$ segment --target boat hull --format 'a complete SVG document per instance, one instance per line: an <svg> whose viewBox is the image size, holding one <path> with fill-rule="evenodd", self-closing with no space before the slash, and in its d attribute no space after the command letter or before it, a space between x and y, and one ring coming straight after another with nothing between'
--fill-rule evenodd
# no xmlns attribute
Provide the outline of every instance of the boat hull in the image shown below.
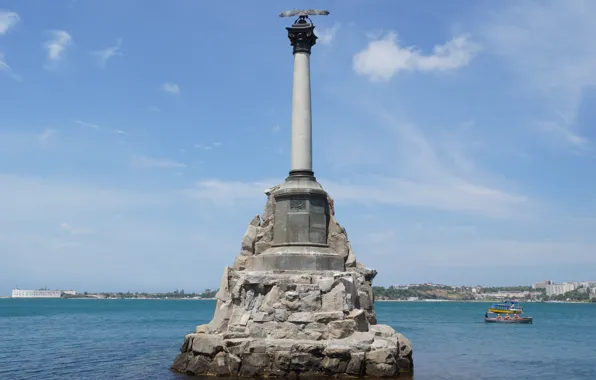
<svg viewBox="0 0 596 380"><path fill-rule="evenodd" d="M505 310L492 308L488 308L489 312L499 314L521 314L522 312L522 310Z"/></svg>
<svg viewBox="0 0 596 380"><path fill-rule="evenodd" d="M485 316L485 322L488 323L499 323L520 324L532 324L533 322L533 318L531 317L504 319L505 318L498 319L500 318L486 318Z"/></svg>

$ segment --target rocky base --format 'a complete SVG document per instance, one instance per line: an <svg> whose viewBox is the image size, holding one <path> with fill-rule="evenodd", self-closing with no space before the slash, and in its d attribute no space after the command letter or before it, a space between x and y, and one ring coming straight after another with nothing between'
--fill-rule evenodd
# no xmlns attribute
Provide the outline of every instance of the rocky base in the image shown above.
<svg viewBox="0 0 596 380"><path fill-rule="evenodd" d="M307 377L314 376L395 377L404 372L412 371L411 350L409 341L390 327L385 325L372 325L369 332L355 332L349 338L321 341L290 339L276 339L270 338L262 339L248 338L226 339L220 334L195 333L187 335L181 349L182 353L177 357L172 367L173 370L191 375L254 377Z"/></svg>
<svg viewBox="0 0 596 380"><path fill-rule="evenodd" d="M186 336L179 355L172 366L173 370L191 375L254 377L321 376L395 377L404 372L411 372L413 367L410 341L389 326L376 324L376 317L373 308L371 281L376 272L358 265L348 272L318 272L280 273L226 270L219 293L215 315L210 324L198 326L196 332Z"/></svg>
<svg viewBox="0 0 596 380"><path fill-rule="evenodd" d="M257 214L250 223L242 241L241 252L236 258L233 268L226 268L217 296L217 304L213 320L207 325L198 326L195 332L186 336L180 353L172 365L172 370L190 375L240 377L395 377L413 370L412 350L410 341L387 325L377 325L372 287L372 281L377 272L364 266L357 261L345 229L335 220L333 199L328 198L327 251L337 265L322 266L325 270L304 270L308 268L321 269L319 265L298 265L302 270L274 270L262 271L264 265L253 265L276 249L274 235L276 200L274 194L279 185L267 192L268 198L262 220ZM315 263L317 252L305 252L303 259Z"/></svg>

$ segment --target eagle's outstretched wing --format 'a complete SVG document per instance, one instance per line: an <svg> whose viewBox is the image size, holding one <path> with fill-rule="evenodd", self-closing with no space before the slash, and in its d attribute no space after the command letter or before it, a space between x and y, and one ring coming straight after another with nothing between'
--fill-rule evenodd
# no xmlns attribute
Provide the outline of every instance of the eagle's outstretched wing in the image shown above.
<svg viewBox="0 0 596 380"><path fill-rule="evenodd" d="M304 10L298 10L294 10L286 11L281 13L279 16L282 17L290 17L298 15L329 15L329 11L325 10L316 10L312 9Z"/></svg>
<svg viewBox="0 0 596 380"><path fill-rule="evenodd" d="M310 15L329 15L329 11L327 10L319 10L310 9L303 11L305 14Z"/></svg>
<svg viewBox="0 0 596 380"><path fill-rule="evenodd" d="M291 11L286 11L281 13L279 16L282 17L291 17L297 15L302 11L298 10L289 10Z"/></svg>

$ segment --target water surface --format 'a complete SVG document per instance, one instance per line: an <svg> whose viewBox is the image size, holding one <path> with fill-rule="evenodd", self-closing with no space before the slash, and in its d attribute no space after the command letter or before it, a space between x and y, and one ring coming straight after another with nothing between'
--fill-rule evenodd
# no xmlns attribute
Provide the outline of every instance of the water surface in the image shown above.
<svg viewBox="0 0 596 380"><path fill-rule="evenodd" d="M177 354L186 334L193 331L196 325L209 322L213 314L215 301L146 300L0 299L0 379L183 379L187 377L171 373L168 368ZM480 379L490 380L513 376L524 380L541 379L596 380L596 304L525 304L526 312L536 318L533 325L484 324L483 317L487 304L472 303L376 302L379 323L387 323L412 340L414 350L415 380Z"/></svg>

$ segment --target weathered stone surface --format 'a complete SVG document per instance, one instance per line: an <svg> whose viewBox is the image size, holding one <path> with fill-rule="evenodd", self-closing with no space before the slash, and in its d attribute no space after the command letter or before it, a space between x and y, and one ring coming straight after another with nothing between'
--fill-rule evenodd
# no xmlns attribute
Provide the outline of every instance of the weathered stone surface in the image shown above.
<svg viewBox="0 0 596 380"><path fill-rule="evenodd" d="M248 353L250 354L245 354L241 357L242 363L239 371L239 375L243 377L253 377L257 376L262 377L266 373L269 366L269 355L266 353Z"/></svg>
<svg viewBox="0 0 596 380"><path fill-rule="evenodd" d="M223 352L219 352L215 357L212 362L209 369L209 373L216 376L230 376L230 371L228 363L228 354Z"/></svg>
<svg viewBox="0 0 596 380"><path fill-rule="evenodd" d="M356 267L356 258L354 253L350 242L348 240L348 254L346 258L345 264L346 268L351 268Z"/></svg>
<svg viewBox="0 0 596 380"><path fill-rule="evenodd" d="M348 318L354 320L355 324L355 329L356 331L365 332L369 330L369 325L364 310L358 309L354 309L348 314Z"/></svg>
<svg viewBox="0 0 596 380"><path fill-rule="evenodd" d="M345 287L343 283L339 281L327 294L323 294L322 301L322 311L342 311L346 309L346 296Z"/></svg>
<svg viewBox="0 0 596 380"><path fill-rule="evenodd" d="M330 216L328 227L327 245L337 253L345 260L348 256L349 251L347 234L345 230L337 221L334 216Z"/></svg>
<svg viewBox="0 0 596 380"><path fill-rule="evenodd" d="M344 315L343 311L330 311L326 312L322 312L314 313L314 321L322 323L327 323L331 321L344 319Z"/></svg>
<svg viewBox="0 0 596 380"><path fill-rule="evenodd" d="M241 255L250 256L254 255L255 249L255 242L257 235L258 229L261 225L260 217L257 214L250 222L246 231L242 239L241 251Z"/></svg>
<svg viewBox="0 0 596 380"><path fill-rule="evenodd" d="M323 353L325 355L329 357L350 358L350 356L352 349L350 345L346 344L348 342L334 343L329 342L327 346Z"/></svg>
<svg viewBox="0 0 596 380"><path fill-rule="evenodd" d="M241 255L236 257L233 265L233 269L238 271L249 270L252 268L253 257L251 256L250 256Z"/></svg>
<svg viewBox="0 0 596 380"><path fill-rule="evenodd" d="M391 364L395 363L396 349L391 349L387 348L385 349L380 349L372 351L366 353L366 359L367 363L382 364Z"/></svg>
<svg viewBox="0 0 596 380"><path fill-rule="evenodd" d="M352 353L348 364L346 370L346 374L354 376L360 376L364 375L364 371L365 355L364 353Z"/></svg>
<svg viewBox="0 0 596 380"><path fill-rule="evenodd" d="M275 199L270 192L262 220L257 216L251 221L242 241L242 250L234 263L234 267L225 269L217 296L217 304L213 319L208 325L197 326L194 333L187 335L171 368L175 371L199 376L242 377L305 377L314 376L395 377L401 372L412 372L413 366L411 342L389 326L377 325L372 287L376 271L357 262L344 228L332 217L329 221L329 244L345 258L345 271L254 271L251 261L272 244L275 209Z"/></svg>
<svg viewBox="0 0 596 380"><path fill-rule="evenodd" d="M333 357L325 356L322 361L321 367L324 372L330 375L345 373L348 363L348 359L344 359Z"/></svg>
<svg viewBox="0 0 596 380"><path fill-rule="evenodd" d="M394 377L398 374L396 365L395 363L391 364L384 364L368 363L367 361L365 370L366 372L366 376L379 378L386 377Z"/></svg>
<svg viewBox="0 0 596 380"><path fill-rule="evenodd" d="M345 320L333 321L328 323L329 334L330 339L341 339L349 336L354 333L356 325L355 321L350 319Z"/></svg>
<svg viewBox="0 0 596 380"><path fill-rule="evenodd" d="M318 289L315 291L311 291L307 293L300 295L300 300L298 310L305 312L312 312L320 310L322 303L321 293Z"/></svg>
<svg viewBox="0 0 596 380"><path fill-rule="evenodd" d="M223 350L224 346L222 337L218 335L212 334L196 334L193 338L192 347L192 351L203 355L212 356Z"/></svg>
<svg viewBox="0 0 596 380"><path fill-rule="evenodd" d="M318 286L321 291L325 293L329 292L332 288L336 280L332 277L321 277L317 282Z"/></svg>
<svg viewBox="0 0 596 380"><path fill-rule="evenodd" d="M209 371L211 364L211 360L205 356L199 355L191 357L186 368L186 373L189 374L194 375L206 373Z"/></svg>
<svg viewBox="0 0 596 380"><path fill-rule="evenodd" d="M179 372L185 372L188 364L192 356L193 355L187 352L182 352L182 353L178 355L174 361L174 362L171 367L172 370Z"/></svg>
<svg viewBox="0 0 596 380"><path fill-rule="evenodd" d="M299 323L308 323L313 322L315 321L313 312L298 312L291 314L288 319L288 322Z"/></svg>
<svg viewBox="0 0 596 380"><path fill-rule="evenodd" d="M377 324L378 325L371 325L370 327L370 331L374 333L375 336L384 337L391 337L395 335L396 334L395 330L391 327L390 326Z"/></svg>

